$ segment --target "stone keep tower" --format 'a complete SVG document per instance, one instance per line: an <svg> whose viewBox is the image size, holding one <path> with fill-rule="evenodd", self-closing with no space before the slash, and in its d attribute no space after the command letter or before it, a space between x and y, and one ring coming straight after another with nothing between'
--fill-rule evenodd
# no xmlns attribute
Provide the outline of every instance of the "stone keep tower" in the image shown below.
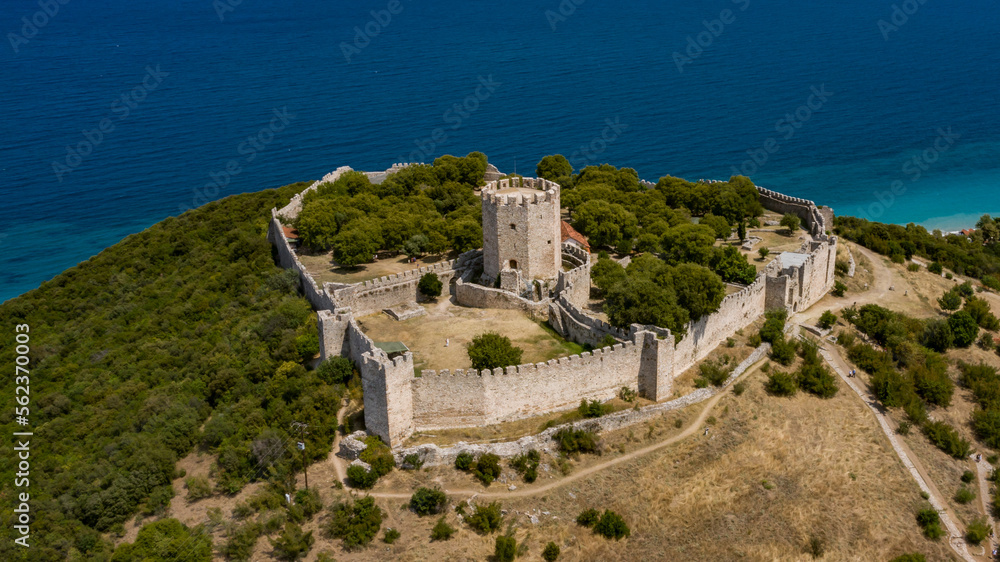
<svg viewBox="0 0 1000 562"><path fill-rule="evenodd" d="M518 271L525 282L532 280L555 280L561 268L560 189L556 183L541 179L515 177L488 183L482 190L483 246L483 258L484 278L495 281L503 270Z"/></svg>

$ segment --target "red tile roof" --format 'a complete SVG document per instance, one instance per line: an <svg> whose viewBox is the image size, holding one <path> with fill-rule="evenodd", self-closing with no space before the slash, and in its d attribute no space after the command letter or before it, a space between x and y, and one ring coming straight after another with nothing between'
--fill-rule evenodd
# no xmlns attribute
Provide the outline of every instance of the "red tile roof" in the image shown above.
<svg viewBox="0 0 1000 562"><path fill-rule="evenodd" d="M289 240L295 240L300 238L297 230L291 227L282 225L285 238Z"/></svg>
<svg viewBox="0 0 1000 562"><path fill-rule="evenodd" d="M977 231L974 229L963 229L965 230L961 230L961 233L966 236L971 236Z"/></svg>
<svg viewBox="0 0 1000 562"><path fill-rule="evenodd" d="M574 229L567 221L561 221L561 234L562 242L565 242L571 239L577 242L589 252L590 250L590 246L587 238Z"/></svg>

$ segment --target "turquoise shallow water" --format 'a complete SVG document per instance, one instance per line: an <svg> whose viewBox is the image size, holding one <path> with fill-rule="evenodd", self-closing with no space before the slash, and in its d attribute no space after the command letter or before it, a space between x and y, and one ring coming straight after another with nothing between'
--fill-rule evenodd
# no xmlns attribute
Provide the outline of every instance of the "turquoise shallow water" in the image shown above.
<svg viewBox="0 0 1000 562"><path fill-rule="evenodd" d="M559 151L582 163L608 162L636 168L642 177L724 178L744 168L758 184L834 207L839 212L899 223L916 222L948 230L970 225L983 212L1000 212L1000 16L992 0L928 1L883 35L878 21L893 22L895 1L847 0L837 3L742 0L607 3L579 1L572 13L555 0L446 0L392 4L387 0L308 2L304 0L244 0L220 18L210 0L68 2L15 51L9 41L39 9L36 0L7 0L0 7L0 28L7 40L0 48L0 95L6 111L0 127L0 192L6 205L0 217L0 301L15 296L136 231L209 199L317 177L341 165L380 170L397 161L482 150L502 169L530 173L541 156ZM113 126L79 162L67 157L105 121ZM254 146L245 140L273 122L275 109L287 114L280 130ZM126 113L120 100L145 81L150 86ZM343 45L356 42L357 29L378 32L359 40L348 64ZM915 157L922 158L919 179L904 167ZM74 165L58 179L53 162ZM230 160L236 160L238 173L222 174Z"/></svg>

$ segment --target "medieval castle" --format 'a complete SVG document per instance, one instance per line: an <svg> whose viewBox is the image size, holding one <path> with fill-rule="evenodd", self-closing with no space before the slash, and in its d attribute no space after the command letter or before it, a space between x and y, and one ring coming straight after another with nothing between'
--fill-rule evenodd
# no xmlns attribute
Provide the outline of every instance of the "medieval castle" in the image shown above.
<svg viewBox="0 0 1000 562"><path fill-rule="evenodd" d="M724 298L718 310L689 325L685 336L677 342L668 329L634 324L625 332L586 313L590 290L591 254L578 238L568 236L560 218L560 185L543 179L519 178L502 179L491 165L482 192L483 248L439 264L352 285L327 283L320 288L299 261L281 226L301 211L302 195L296 196L284 209L273 209L268 237L277 249L281 266L298 270L304 292L319 313L321 358L340 355L351 358L360 370L364 393L364 413L367 430L395 448L416 431L488 425L575 407L583 399L611 400L623 386L633 388L651 401L662 401L671 395L673 380L737 331L758 319L767 309L783 307L792 312L809 307L827 293L833 284L837 239L828 235L834 214L830 208L819 208L812 202L758 188L761 204L770 211L798 214L812 238L799 252L786 252L770 263L753 283ZM492 370L467 369L415 372L412 353L390 358L359 327L354 318L393 309L415 307L419 297L417 282L427 271L436 273L457 305L480 308L516 309L548 322L563 337L584 345L599 347L610 334L618 344L546 362ZM344 166L312 185L309 191L352 170ZM403 166L397 164L387 171L367 173L376 182Z"/></svg>

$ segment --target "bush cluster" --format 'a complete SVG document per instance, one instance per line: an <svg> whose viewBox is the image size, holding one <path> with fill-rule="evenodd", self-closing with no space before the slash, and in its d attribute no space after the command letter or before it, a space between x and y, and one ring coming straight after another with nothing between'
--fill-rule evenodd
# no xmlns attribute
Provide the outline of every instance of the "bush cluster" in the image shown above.
<svg viewBox="0 0 1000 562"><path fill-rule="evenodd" d="M941 525L939 513L932 508L927 508L919 511L916 516L918 524L922 529L925 536L932 540L937 540L946 534Z"/></svg>
<svg viewBox="0 0 1000 562"><path fill-rule="evenodd" d="M493 502L486 505L477 504L474 508L474 512L465 518L466 523L479 534L489 534L498 531L502 523L502 516L500 502Z"/></svg>
<svg viewBox="0 0 1000 562"><path fill-rule="evenodd" d="M629 527L621 516L615 512L610 510L606 510L602 513L595 509L590 508L580 513L576 520L579 525L593 529L595 534L600 534L606 538L618 540L629 537L631 533Z"/></svg>
<svg viewBox="0 0 1000 562"><path fill-rule="evenodd" d="M327 525L327 532L331 537L342 539L344 548L350 550L358 549L370 544L380 529L383 520L384 514L371 497L365 497L353 502L349 501L333 505L330 510L330 519Z"/></svg>
<svg viewBox="0 0 1000 562"><path fill-rule="evenodd" d="M581 453L599 453L599 443L596 432L590 431L583 429L575 429L569 427L558 430L553 436L561 452L567 455L572 456Z"/></svg>
<svg viewBox="0 0 1000 562"><path fill-rule="evenodd" d="M408 506L416 513L421 516L441 513L444 509L447 503L447 497L443 490L420 487L412 495Z"/></svg>
<svg viewBox="0 0 1000 562"><path fill-rule="evenodd" d="M524 479L528 483L532 483L537 479L541 456L537 450L531 448L527 453L515 456L510 462L511 467L515 469Z"/></svg>

